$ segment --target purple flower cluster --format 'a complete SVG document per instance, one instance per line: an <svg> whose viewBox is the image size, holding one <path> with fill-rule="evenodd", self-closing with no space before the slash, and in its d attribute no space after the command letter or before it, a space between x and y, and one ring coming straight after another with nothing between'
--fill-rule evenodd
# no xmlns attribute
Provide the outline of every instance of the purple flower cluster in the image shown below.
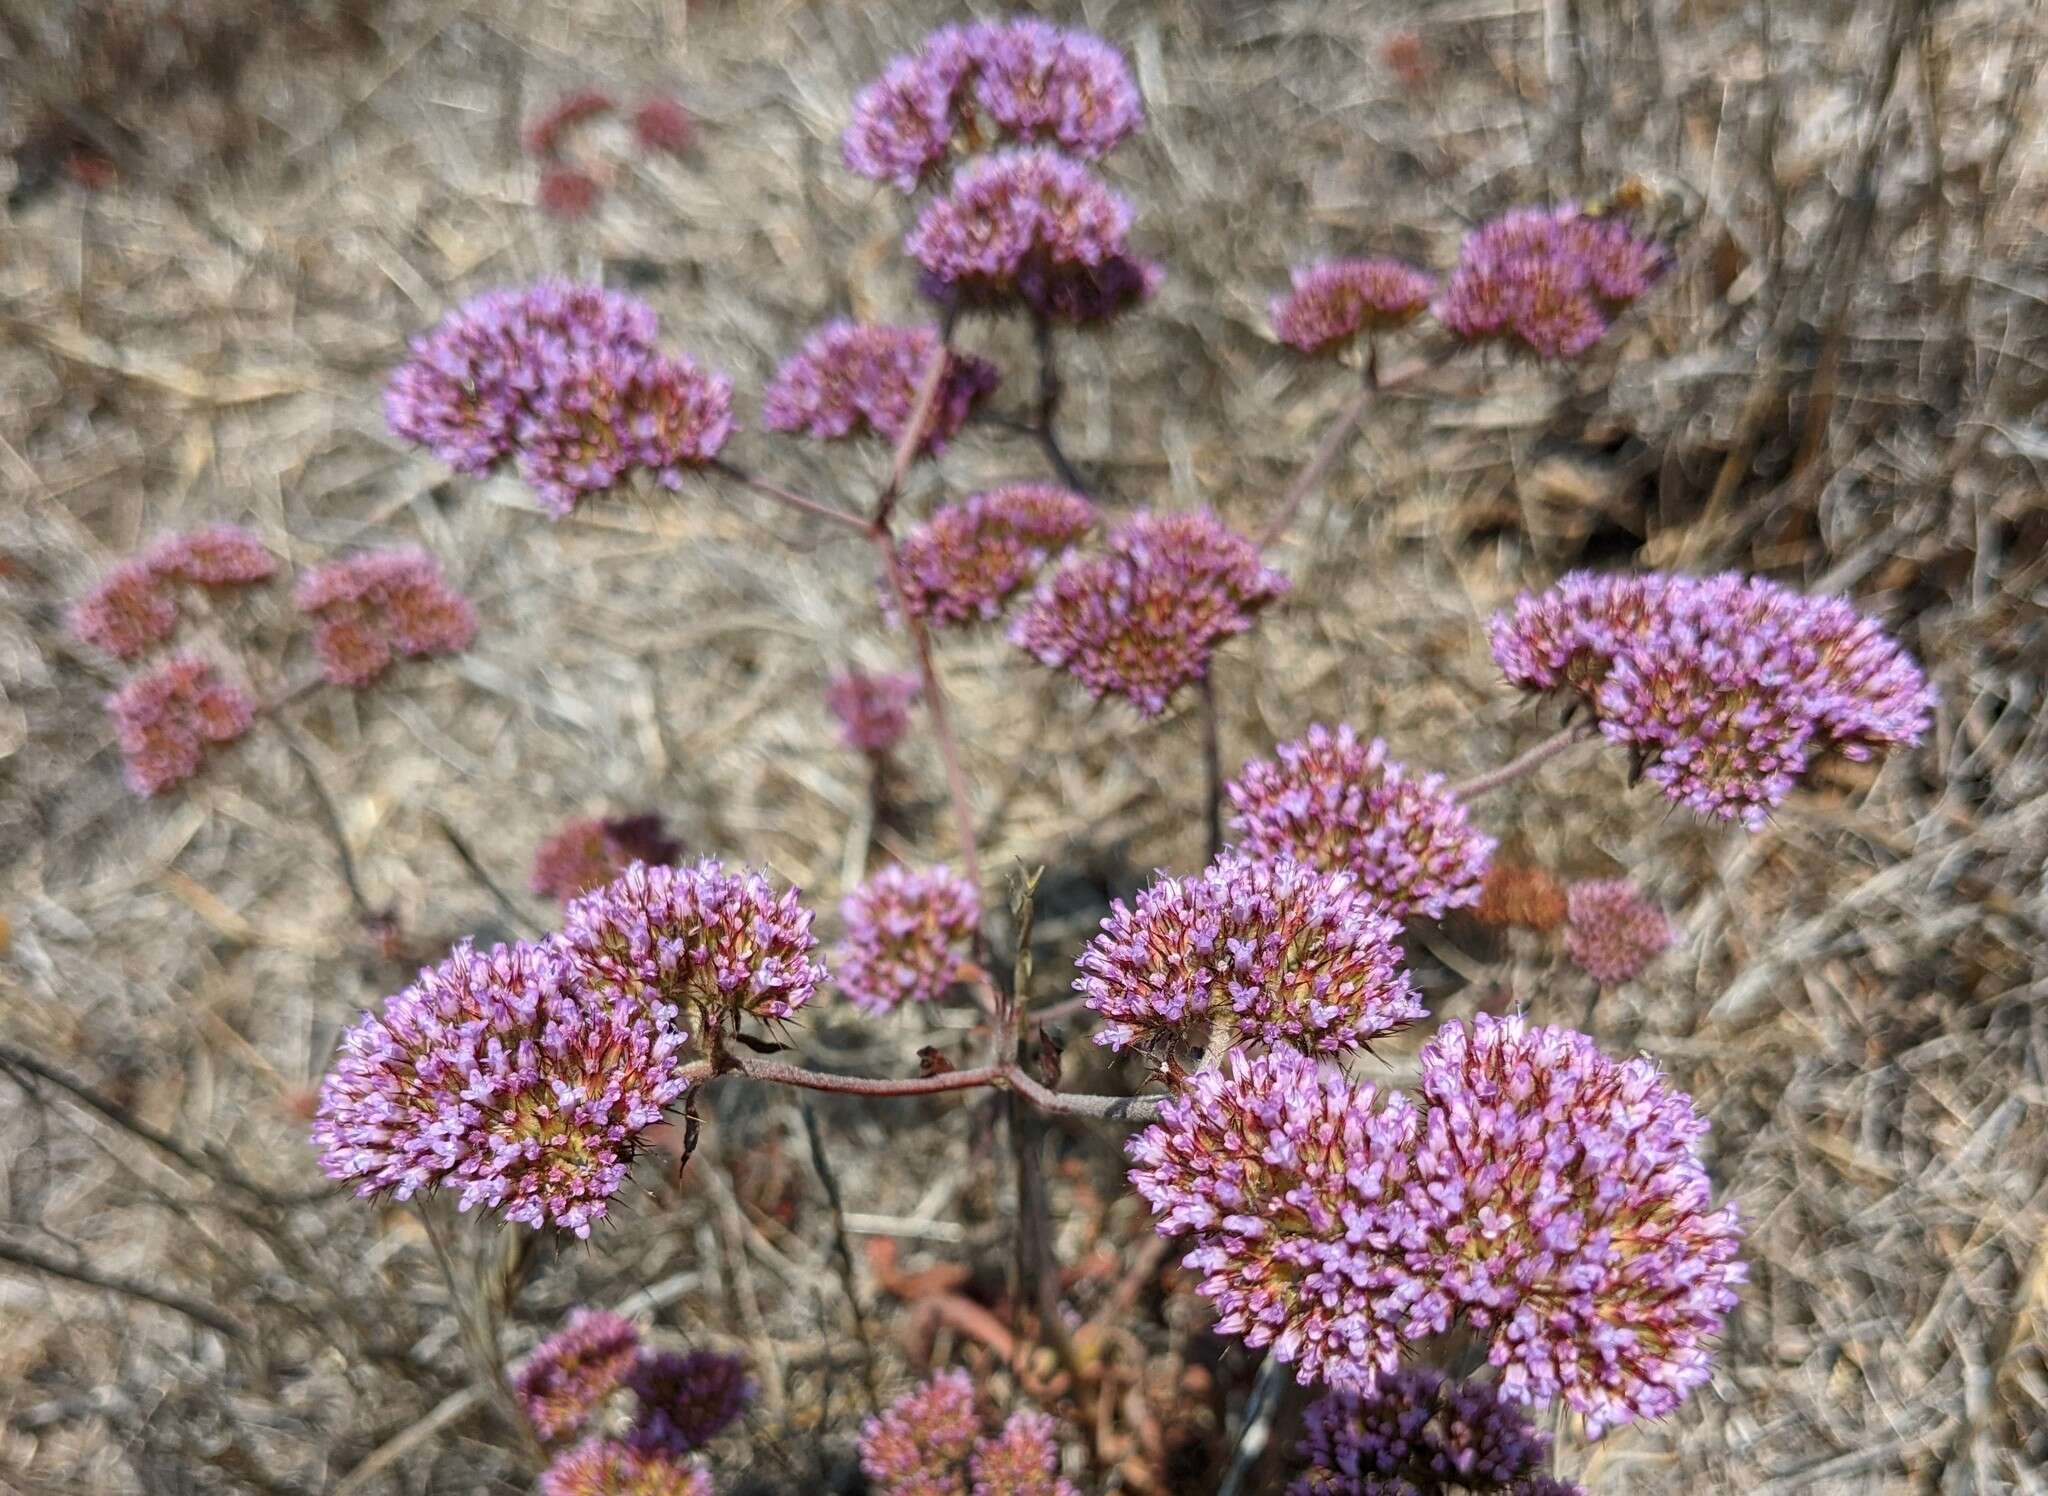
<svg viewBox="0 0 2048 1496"><path fill-rule="evenodd" d="M856 174L912 191L960 147L971 150L993 133L1025 140L1051 140L1077 157L1102 157L1142 125L1142 103L1122 54L1097 37L1028 18L1004 22L945 27L929 35L913 53L893 59L880 77L859 93L841 146L846 166Z"/></svg>
<svg viewBox="0 0 2048 1496"><path fill-rule="evenodd" d="M1307 354L1338 354L1362 333L1401 327L1426 311L1436 290L1436 280L1423 270L1400 260L1378 258L1319 262L1294 269L1290 294L1273 300L1269 313L1276 338Z"/></svg>
<svg viewBox="0 0 2048 1496"><path fill-rule="evenodd" d="M418 657L461 652L473 641L477 625L473 607L444 580L438 561L422 550L408 548L361 553L317 567L301 575L296 595L297 609L317 620L313 643L326 677L331 683L360 688L377 679L397 656Z"/></svg>
<svg viewBox="0 0 2048 1496"><path fill-rule="evenodd" d="M1196 880L1162 879L1138 895L1135 908L1118 901L1080 957L1075 988L1105 1021L1094 1041L1117 1050L1140 1043L1166 1056L1221 1029L1236 1044L1286 1045L1317 1054L1340 1055L1425 1016L1395 946L1400 928L1349 875L1323 873L1297 862L1224 855Z"/></svg>
<svg viewBox="0 0 2048 1496"><path fill-rule="evenodd" d="M768 429L827 441L871 432L897 442L910 424L921 380L940 345L938 333L930 327L874 325L837 320L818 329L780 369L763 395L763 423ZM929 454L943 449L982 400L997 387L1001 379L993 364L969 355L950 353L920 450Z"/></svg>
<svg viewBox="0 0 2048 1496"><path fill-rule="evenodd" d="M642 1356L626 1375L625 1381L637 1400L638 1412L625 1442L638 1451L681 1457L700 1449L740 1418L756 1393L740 1358L715 1351L702 1350L685 1353L652 1353Z"/></svg>
<svg viewBox="0 0 2048 1496"><path fill-rule="evenodd" d="M792 888L777 894L767 877L706 860L686 868L636 864L611 883L569 903L559 943L565 957L598 1003L693 1009L707 1028L744 1012L764 1021L786 1020L813 997L825 972L811 957L817 943L811 931L813 917Z"/></svg>
<svg viewBox="0 0 2048 1496"><path fill-rule="evenodd" d="M919 873L892 865L847 894L840 907L846 935L833 954L837 985L860 1010L873 1016L888 1013L907 1003L933 1002L972 971L972 944L981 919L977 889L946 866Z"/></svg>
<svg viewBox="0 0 2048 1496"><path fill-rule="evenodd" d="M707 1472L663 1451L641 1451L618 1441L592 1440L560 1455L540 1478L541 1496L714 1496L714 1486Z"/></svg>
<svg viewBox="0 0 2048 1496"><path fill-rule="evenodd" d="M571 952L552 940L477 952L466 942L350 1030L322 1087L313 1137L328 1177L354 1183L362 1196L388 1191L401 1200L434 1186L459 1190L461 1209L482 1205L517 1223L565 1227L584 1237L619 1187L642 1135L686 1089L679 1052L686 1039L673 1007L641 992L594 991L582 981Z"/></svg>
<svg viewBox="0 0 2048 1496"><path fill-rule="evenodd" d="M624 1381L639 1354L639 1334L633 1323L609 1311L580 1309L571 1314L566 1326L532 1351L512 1378L513 1391L539 1439L552 1442L580 1430L591 1415Z"/></svg>
<svg viewBox="0 0 2048 1496"><path fill-rule="evenodd" d="M1079 1496L1074 1487L1058 1475L1059 1458L1054 1420L1040 1413L1014 1413L997 1435L983 1437L971 1380L963 1370L939 1373L863 1424L859 1445L861 1469L879 1496L985 1496Z"/></svg>
<svg viewBox="0 0 2048 1496"><path fill-rule="evenodd" d="M1175 691L1205 677L1213 651L1226 638L1249 631L1257 612L1288 589L1287 578L1262 565L1256 545L1206 513L1136 515L1110 533L1107 553L1069 557L1012 623L1009 640L1049 667L1067 669L1097 697L1122 694L1148 717L1160 714Z"/></svg>
<svg viewBox="0 0 2048 1496"><path fill-rule="evenodd" d="M143 555L120 563L70 609L67 620L72 635L121 659L133 659L174 634L180 617L174 586L181 583L211 588L245 585L263 580L275 573L276 560L253 533L236 525L220 524L200 530L167 534L159 538Z"/></svg>
<svg viewBox="0 0 2048 1496"><path fill-rule="evenodd" d="M1707 1125L1647 1060L1610 1061L1582 1034L1484 1017L1445 1025L1420 1055L1422 1109L1399 1095L1382 1101L1374 1090L1285 1047L1194 1074L1157 1123L1131 1142L1132 1182L1155 1212L1160 1234L1194 1233L1187 1263L1219 1310L1218 1327L1297 1365L1299 1380L1364 1393L1395 1368L1403 1345L1461 1320L1487 1339L1504 1398L1531 1404L1561 1398L1584 1417L1591 1438L1617 1423L1667 1414L1709 1374L1709 1349L1744 1277L1734 1208L1714 1209L1697 1149Z"/></svg>
<svg viewBox="0 0 2048 1496"><path fill-rule="evenodd" d="M1465 238L1458 263L1435 307L1437 319L1446 329L1467 340L1509 338L1546 359L1566 359L1582 354L1604 336L1615 313L1645 294L1670 267L1669 253L1662 245L1640 236L1618 219L1590 216L1569 205L1553 210L1517 209L1481 225Z"/></svg>
<svg viewBox="0 0 2048 1496"><path fill-rule="evenodd" d="M1034 579L1050 557L1084 535L1095 523L1095 509L1084 497L1051 484L1019 483L972 496L963 503L942 508L901 542L898 559L907 611L938 626L994 619L1014 592Z"/></svg>
<svg viewBox="0 0 2048 1496"><path fill-rule="evenodd" d="M1511 683L1532 691L1572 690L1591 709L1607 739L1631 749L1640 768L1669 798L1701 814L1758 827L1820 757L1833 753L1855 761L1919 741L1931 719L1934 696L1920 668L1881 628L1842 598L1809 598L1766 580L1729 573L1700 578L1664 574L1610 575L1578 571L1493 620L1492 652Z"/></svg>
<svg viewBox="0 0 2048 1496"><path fill-rule="evenodd" d="M239 687L221 680L214 666L197 656L182 654L127 682L105 702L124 761L124 780L137 795L152 796L194 775L200 768L207 748L233 742L247 732L255 717L255 704Z"/></svg>
<svg viewBox="0 0 2048 1496"><path fill-rule="evenodd" d="M920 680L913 674L872 675L855 668L833 677L826 691L826 706L840 724L842 739L848 748L873 756L885 755L903 738L909 727L909 709L921 693Z"/></svg>
<svg viewBox="0 0 2048 1496"><path fill-rule="evenodd" d="M1632 882L1622 879L1578 882L1566 892L1568 912L1564 938L1565 951L1571 960L1603 984L1626 983L1676 942L1676 933L1663 911L1643 898Z"/></svg>
<svg viewBox="0 0 2048 1496"><path fill-rule="evenodd" d="M1465 808L1444 787L1440 774L1414 778L1402 764L1389 758L1381 740L1362 743L1347 724L1333 732L1314 724L1303 739L1277 748L1275 759L1249 761L1227 788L1233 809L1231 825L1245 850L1261 858L1294 858L1327 871L1349 872L1363 891L1383 901L1392 919L1441 918L1448 910L1477 902L1494 841L1470 826Z"/></svg>
<svg viewBox="0 0 2048 1496"><path fill-rule="evenodd" d="M612 488L636 468L644 468L668 488L679 486L683 471L712 461L733 429L730 384L682 356L663 355L654 346L659 320L644 303L600 288L547 279L527 289L491 291L467 303L413 343L411 358L394 372L386 391L387 420L396 435L427 447L459 472L479 473L512 456L548 511L559 519L583 498Z"/></svg>
<svg viewBox="0 0 2048 1496"><path fill-rule="evenodd" d="M1042 1413L1023 1411L1012 1414L997 1435L981 1440L968 1462L972 1496L1078 1496L1077 1489L1059 1475L1060 1456L1054 1419Z"/></svg>
<svg viewBox="0 0 2048 1496"><path fill-rule="evenodd" d="M1308 1406L1296 1457L1307 1467L1288 1487L1288 1496L1360 1496L1404 1490L1418 1496L1444 1496L1452 1490L1524 1496L1577 1492L1577 1488L1546 1480L1550 1441L1519 1408L1502 1402L1494 1388L1480 1382L1455 1382L1428 1368L1402 1368L1381 1377L1371 1392L1336 1391Z"/></svg>
<svg viewBox="0 0 2048 1496"><path fill-rule="evenodd" d="M267 579L276 572L276 559L253 532L236 525L223 523L192 531L171 533L160 538L147 553L146 562L158 577L210 588L247 585Z"/></svg>
<svg viewBox="0 0 2048 1496"><path fill-rule="evenodd" d="M636 861L672 866L683 853L682 843L668 833L664 819L659 814L645 813L628 817L578 819L567 823L536 850L530 880L533 893L565 902L615 879Z"/></svg>

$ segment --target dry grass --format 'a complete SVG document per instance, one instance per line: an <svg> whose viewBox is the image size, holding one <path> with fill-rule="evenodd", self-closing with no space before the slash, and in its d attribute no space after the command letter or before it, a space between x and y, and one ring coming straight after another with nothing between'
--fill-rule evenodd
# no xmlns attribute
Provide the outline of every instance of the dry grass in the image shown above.
<svg viewBox="0 0 2048 1496"><path fill-rule="evenodd" d="M1395 248L1443 260L1480 211L1643 173L1689 200L1685 272L1593 366L1568 377L1465 365L1374 419L1278 555L1298 593L1221 663L1227 762L1339 716L1453 776L1489 767L1546 731L1497 685L1482 639L1489 610L1579 559L1748 568L1863 598L1926 658L1945 696L1937 736L1876 774L1806 795L1755 837L1672 817L1599 751L1565 758L1483 813L1516 854L1572 876L1629 868L1681 916L1686 944L1600 1013L1604 1036L1657 1054L1714 1116L1713 1169L1750 1218L1753 1280L1712 1384L1678 1416L1565 1458L1593 1491L1978 1492L2048 1489L2048 895L2048 761L2042 716L2048 505L2041 497L2041 102L2027 8L2004 4L1458 2L1409 9L1347 0L1103 0L1084 16L1132 49L1153 118L1115 167L1172 279L1151 314L1070 356L1069 450L1123 505L1212 503L1254 525L1347 390L1266 343L1263 298L1310 252ZM768 865L829 904L859 859L865 768L829 744L820 685L840 661L889 662L865 551L730 492L620 497L551 527L511 481L453 481L383 433L378 382L409 336L471 290L557 268L640 285L683 345L751 389L826 314L909 315L899 203L835 167L850 90L940 6L391 0L353 51L259 54L215 110L237 118L226 168L206 110L138 110L131 171L102 193L59 192L16 213L0 260L0 616L0 1034L180 1145L182 1159L29 1074L0 1074L0 1470L33 1491L514 1491L515 1457L471 1383L447 1297L411 1216L320 1197L301 1118L339 1027L404 976L368 952L296 757L263 732L179 797L143 806L121 790L98 699L111 677L60 631L61 603L157 528L240 517L299 566L352 544L415 538L444 556L486 620L477 650L359 699L318 691L284 713L333 799L371 902L394 907L420 954L509 920L450 850L442 819L515 891L536 840L571 813L658 805L692 846ZM590 1248L472 1239L485 1299L517 1282L506 1344L522 1347L575 1302L627 1302L677 1338L746 1350L765 1385L760 1408L720 1460L726 1490L832 1489L866 1395L824 1201L793 1097L723 1084L707 1099L707 1145L682 1176L650 1159L624 1217ZM985 633L943 645L994 870L1047 864L1054 945L1069 952L1106 886L1200 858L1199 738L1186 714L1149 726L1085 702ZM896 1237L903 1268L967 1263L967 1301L1002 1307L1012 1208L985 1104L833 1100L820 1111L857 1243ZM1196 1309L1143 1287L1111 1356L1126 1395L1086 1414L1168 1490L1209 1490L1217 1425L1246 1387L1245 1358L1202 1340ZM685 159L626 165L593 224L543 221L509 122L588 81L678 89L703 127ZM1144 1229L1100 1133L1060 1128L1054 1153L1059 1242L1083 1313L1105 1304ZM1453 923L1416 952L1438 1012L1508 1000L1574 1022L1586 994L1547 951ZM856 1272L889 1384L958 1325L866 1260ZM743 437L743 461L824 494L869 493L885 458ZM282 608L261 603L203 626L266 683L306 673ZM1029 443L981 434L916 479L914 503L1038 466ZM801 1037L812 1057L903 1068L927 1031L830 1021ZM933 856L949 845L938 764L918 751L890 851ZM50 1267L194 1301L239 1327L239 1340ZM1413 29L1437 73L1407 91L1379 60L1389 35ZM1019 338L970 329L1021 377ZM1102 1080L1077 1038L1069 1084Z"/></svg>

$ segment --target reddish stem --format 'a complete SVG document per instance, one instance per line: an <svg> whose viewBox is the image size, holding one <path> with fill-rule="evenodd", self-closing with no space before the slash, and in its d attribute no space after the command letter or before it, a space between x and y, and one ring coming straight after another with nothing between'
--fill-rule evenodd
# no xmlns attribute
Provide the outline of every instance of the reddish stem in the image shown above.
<svg viewBox="0 0 2048 1496"><path fill-rule="evenodd" d="M1597 730L1590 724L1582 724L1566 728L1497 768L1450 786L1450 793L1460 800L1471 801L1522 777L1576 744L1593 736Z"/></svg>
<svg viewBox="0 0 2048 1496"><path fill-rule="evenodd" d="M1272 519L1256 538L1261 550L1270 547L1286 532L1309 493L1320 483L1379 394L1409 382L1435 367L1437 359L1416 357L1378 378L1376 362L1368 365L1365 384L1344 407L1309 462L1292 483Z"/></svg>
<svg viewBox="0 0 2048 1496"><path fill-rule="evenodd" d="M1154 1121L1167 1097L1124 1097L1060 1093L1042 1084L1017 1065L990 1065L926 1076L897 1079L842 1075L817 1071L746 1055L728 1054L716 1062L699 1060L684 1069L691 1083L702 1083L723 1074L739 1074L755 1080L824 1092L875 1097L911 1097L986 1088L1011 1089L1040 1110L1051 1114L1137 1122Z"/></svg>
<svg viewBox="0 0 2048 1496"><path fill-rule="evenodd" d="M755 491L800 511L864 533L870 530L869 522L856 515L811 499L751 474L723 460L714 460L709 466L715 471Z"/></svg>

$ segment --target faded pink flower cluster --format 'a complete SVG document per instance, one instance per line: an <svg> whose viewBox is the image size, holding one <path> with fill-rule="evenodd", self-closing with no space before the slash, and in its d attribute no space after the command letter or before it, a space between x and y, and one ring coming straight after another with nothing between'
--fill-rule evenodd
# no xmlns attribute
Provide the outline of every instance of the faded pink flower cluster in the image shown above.
<svg viewBox="0 0 2048 1496"><path fill-rule="evenodd" d="M1457 265L1435 306L1437 321L1466 341L1506 338L1549 360L1581 355L1604 336L1615 313L1644 295L1669 268L1669 252L1660 244L1638 235L1621 219L1591 216L1568 204L1555 210L1517 209L1481 225L1465 238Z"/></svg>
<svg viewBox="0 0 2048 1496"><path fill-rule="evenodd" d="M965 878L944 866L919 873L894 865L868 879L846 896L839 907L846 934L834 952L832 964L839 989L863 1012L880 1016L908 1003L931 1003L973 972L972 949L980 918L978 892Z"/></svg>
<svg viewBox="0 0 2048 1496"><path fill-rule="evenodd" d="M1078 1496L1076 1489L1059 1475L1059 1457L1054 1420L1036 1412L1015 1412L996 1435L983 1436L972 1381L964 1370L939 1373L863 1424L859 1445L861 1469L879 1496L970 1496L1023 1496Z"/></svg>
<svg viewBox="0 0 2048 1496"><path fill-rule="evenodd" d="M1603 984L1626 983L1675 943L1677 935L1664 911L1646 900L1629 879L1582 881L1567 889L1567 919L1564 937L1565 951L1571 960Z"/></svg>
<svg viewBox="0 0 2048 1496"><path fill-rule="evenodd" d="M1080 975L1073 985L1105 1020L1094 1042L1116 1049L1142 1044L1164 1058L1220 1032L1234 1045L1287 1045L1310 1053L1339 1055L1427 1016L1400 961L1397 925L1348 874L1323 873L1301 863L1224 855L1196 880L1163 878L1138 895L1134 908L1118 900L1077 962Z"/></svg>
<svg viewBox="0 0 2048 1496"><path fill-rule="evenodd" d="M1096 521L1095 508L1082 496L1048 483L1018 483L973 496L963 502L942 508L900 543L898 561L907 611L938 626L994 619L1017 589L1031 582L1051 557L1084 535ZM888 599L894 599L894 589L884 588Z"/></svg>
<svg viewBox="0 0 2048 1496"><path fill-rule="evenodd" d="M1393 919L1441 918L1448 910L1476 903L1495 842L1470 825L1466 809L1444 787L1440 774L1414 778L1404 765L1389 758L1383 741L1360 742L1352 728L1341 724L1334 733L1318 723L1299 741L1279 746L1274 759L1249 761L1226 789L1233 808L1231 824L1243 848L1259 858L1295 858L1327 871L1350 873L1362 890L1380 899Z"/></svg>
<svg viewBox="0 0 2048 1496"><path fill-rule="evenodd" d="M269 578L276 570L276 560L253 532L229 523L163 535L143 555L120 563L70 609L67 622L74 636L123 660L133 659L172 636L180 619L175 584L181 583L213 589L251 584Z"/></svg>
<svg viewBox="0 0 2048 1496"><path fill-rule="evenodd" d="M857 174L911 191L948 161L955 149L972 150L994 133L1025 140L1049 139L1073 155L1092 159L1106 154L1143 124L1142 101L1122 55L1093 34L1023 18L1003 22L944 27L928 36L913 53L893 59L880 77L860 92L841 145L846 166Z"/></svg>
<svg viewBox="0 0 2048 1496"><path fill-rule="evenodd" d="M461 652L473 641L477 625L473 607L443 577L438 560L420 549L402 549L364 552L310 569L299 578L296 607L317 621L313 643L325 676L333 684L362 688L377 679L398 656L419 657Z"/></svg>
<svg viewBox="0 0 2048 1496"><path fill-rule="evenodd" d="M152 796L192 776L200 768L207 748L231 743L249 731L257 708L242 689L221 679L213 665L195 655L181 654L130 680L105 702L124 761L124 776L129 787L139 795Z"/></svg>
<svg viewBox="0 0 2048 1496"><path fill-rule="evenodd" d="M1205 677L1213 651L1227 638L1249 631L1257 612L1288 590L1287 578L1262 564L1256 545L1207 513L1139 514L1110 532L1107 553L1070 556L1040 588L1011 625L1010 640L1049 667L1068 670L1098 698L1111 694L1125 696L1147 717L1162 713L1174 692Z"/></svg>
<svg viewBox="0 0 2048 1496"><path fill-rule="evenodd" d="M579 1309L572 1313L565 1327L533 1349L511 1379L513 1391L539 1439L550 1443L577 1431L623 1382L640 1354L640 1335L632 1322L610 1311Z"/></svg>
<svg viewBox="0 0 2048 1496"><path fill-rule="evenodd" d="M1398 259L1375 258L1318 262L1298 267L1291 273L1291 293L1273 300L1269 316L1277 339L1305 353L1319 355L1340 353L1361 334L1404 326L1428 310L1437 283L1429 273Z"/></svg>
<svg viewBox="0 0 2048 1496"><path fill-rule="evenodd" d="M1296 1365L1300 1381L1365 1392L1398 1367L1402 1347L1461 1321L1486 1338L1503 1398L1538 1405L1560 1397L1584 1418L1590 1438L1618 1423L1665 1415L1709 1375L1710 1348L1744 1278L1734 1207L1714 1208L1698 1149L1707 1125L1647 1060L1608 1060L1583 1034L1484 1017L1445 1025L1420 1054L1422 1105L1365 1086L1286 1047L1194 1074L1154 1125L1131 1142L1132 1182L1156 1213L1160 1234L1194 1233L1187 1260L1220 1313L1217 1327Z"/></svg>
<svg viewBox="0 0 2048 1496"><path fill-rule="evenodd" d="M1842 598L1809 598L1767 580L1728 573L1707 577L1576 572L1493 620L1492 652L1511 683L1535 692L1572 691L1592 711L1607 739L1630 749L1640 770L1671 799L1700 814L1758 827L1822 756L1867 760L1881 750L1917 743L1931 721L1934 695L1918 665L1881 628Z"/></svg>
<svg viewBox="0 0 2048 1496"><path fill-rule="evenodd" d="M567 823L536 850L529 883L534 893L564 902L614 880L635 861L672 866L682 854L683 843L669 834L663 817L653 812L624 817L578 819Z"/></svg>
<svg viewBox="0 0 2048 1496"><path fill-rule="evenodd" d="M837 320L818 329L780 369L764 393L762 419L767 429L826 441L873 433L898 442L910 424L922 378L940 346L938 333L930 327L876 325ZM970 355L950 353L919 452L927 454L942 450L976 407L1001 381L994 365Z"/></svg>
<svg viewBox="0 0 2048 1496"><path fill-rule="evenodd" d="M714 1496L715 1489L708 1472L669 1452L640 1450L616 1440L592 1440L560 1455L540 1478L541 1496Z"/></svg>
<svg viewBox="0 0 2048 1496"><path fill-rule="evenodd" d="M394 434L427 447L459 472L480 473L511 457L552 517L566 517L583 498L612 489L638 468L666 487L677 488L685 471L713 461L733 429L730 381L704 372L688 356L663 354L654 347L659 318L644 303L597 287L546 279L529 288L488 292L465 304L412 344L411 358L393 373L386 391L386 414Z"/></svg>
<svg viewBox="0 0 2048 1496"><path fill-rule="evenodd" d="M839 723L844 744L855 751L878 757L892 750L908 731L910 707L921 695L921 684L917 675L901 673L874 675L852 668L829 681L825 705Z"/></svg>
<svg viewBox="0 0 2048 1496"><path fill-rule="evenodd" d="M1519 1407L1501 1401L1494 1387L1475 1381L1457 1382L1425 1367L1404 1367L1381 1377L1371 1392L1332 1391L1306 1408L1296 1457L1306 1467L1288 1487L1288 1496L1450 1496L1451 1492L1500 1493L1504 1496L1583 1496L1580 1488L1551 1478L1545 1471L1551 1443Z"/></svg>

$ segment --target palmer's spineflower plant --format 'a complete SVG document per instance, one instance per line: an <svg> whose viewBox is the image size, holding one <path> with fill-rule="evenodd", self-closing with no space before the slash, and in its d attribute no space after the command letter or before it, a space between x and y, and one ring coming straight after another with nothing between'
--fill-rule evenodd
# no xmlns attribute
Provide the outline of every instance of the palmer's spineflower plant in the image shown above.
<svg viewBox="0 0 2048 1496"><path fill-rule="evenodd" d="M1048 1415L1027 1411L1014 1412L996 1434L984 1434L971 1377L963 1370L939 1373L864 1423L859 1444L861 1470L879 1496L961 1496L970 1491L976 1496L1079 1496L1078 1489L1061 1476L1056 1423Z"/></svg>
<svg viewBox="0 0 2048 1496"><path fill-rule="evenodd" d="M573 1312L563 1329L537 1346L522 1363L512 1379L512 1389L537 1436L544 1442L560 1440L580 1431L610 1395L623 1385L640 1354L640 1334L631 1321L610 1311L583 1309Z"/></svg>
<svg viewBox="0 0 2048 1496"><path fill-rule="evenodd" d="M939 627L993 619L1020 588L1032 582L1050 558L1085 535L1095 525L1096 511L1085 497L1049 483L1020 483L977 494L958 504L945 506L903 540L899 554L905 610ZM884 607L893 607L890 587L884 582Z"/></svg>
<svg viewBox="0 0 2048 1496"><path fill-rule="evenodd" d="M316 567L301 575L294 600L299 611L314 620L313 647L329 682L358 689L373 683L400 656L415 658L459 653L473 642L478 625L472 604L447 582L435 557L415 548L360 553Z"/></svg>
<svg viewBox="0 0 2048 1496"><path fill-rule="evenodd" d="M942 346L937 331L928 327L881 325L836 321L819 328L780 369L764 393L762 419L768 430L826 441L871 434L896 442L909 427L923 370ZM924 453L940 452L1001 380L993 364L970 355L948 353L946 368L919 447Z"/></svg>
<svg viewBox="0 0 2048 1496"><path fill-rule="evenodd" d="M908 1003L931 1004L974 971L972 949L980 918L980 902L974 885L946 866L919 873L896 865L876 874L847 895L840 908L845 935L833 953L832 965L837 986L858 1009L873 1016L891 1012Z"/></svg>
<svg viewBox="0 0 2048 1496"><path fill-rule="evenodd" d="M1566 892L1567 910L1564 938L1565 952L1576 965L1604 984L1628 982L1675 943L1677 935L1665 913L1645 898L1630 879L1589 880L1573 884Z"/></svg>

